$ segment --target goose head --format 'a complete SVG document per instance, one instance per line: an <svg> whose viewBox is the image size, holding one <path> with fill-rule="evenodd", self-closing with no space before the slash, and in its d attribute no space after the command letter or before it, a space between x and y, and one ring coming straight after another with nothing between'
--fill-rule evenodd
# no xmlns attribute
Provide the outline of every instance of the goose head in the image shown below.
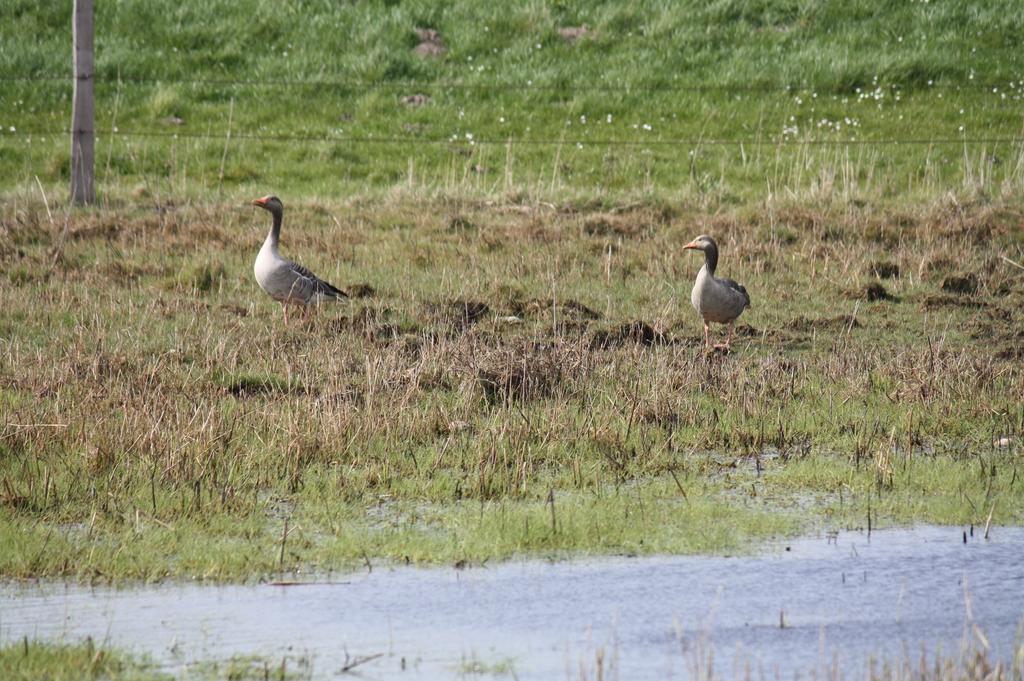
<svg viewBox="0 0 1024 681"><path fill-rule="evenodd" d="M706 253L709 251L717 251L717 245L713 238L707 235L700 235L684 246L683 249L693 249L702 251Z"/></svg>
<svg viewBox="0 0 1024 681"><path fill-rule="evenodd" d="M274 214L279 214L283 212L283 205L281 201L277 196L269 195L252 201L252 205L254 205L264 209Z"/></svg>

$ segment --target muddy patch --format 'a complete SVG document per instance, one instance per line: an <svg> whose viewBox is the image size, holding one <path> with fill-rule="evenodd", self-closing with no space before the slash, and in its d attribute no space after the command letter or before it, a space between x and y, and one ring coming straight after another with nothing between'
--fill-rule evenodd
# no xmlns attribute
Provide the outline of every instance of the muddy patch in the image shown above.
<svg viewBox="0 0 1024 681"><path fill-rule="evenodd" d="M582 39L587 38L591 38L595 36L595 31L584 25L580 26L569 26L558 28L558 34L566 43L573 44Z"/></svg>
<svg viewBox="0 0 1024 681"><path fill-rule="evenodd" d="M327 327L330 332L336 334L353 334L361 336L372 342L387 342L398 338L402 335L404 330L391 321L393 314L392 309L385 307L363 307L349 315L344 315L329 321Z"/></svg>
<svg viewBox="0 0 1024 681"><path fill-rule="evenodd" d="M571 299L563 302L561 308L563 314L579 319L596 320L601 318L601 314L581 303Z"/></svg>
<svg viewBox="0 0 1024 681"><path fill-rule="evenodd" d="M994 354L995 359L1002 360L1024 360L1024 329L1006 329L998 330L989 328L985 334L979 334L979 338L991 345L995 345L998 349Z"/></svg>
<svg viewBox="0 0 1024 681"><path fill-rule="evenodd" d="M978 288L978 281L976 275L969 273L953 275L944 278L941 285L941 289L946 292L961 295L972 295L976 293Z"/></svg>
<svg viewBox="0 0 1024 681"><path fill-rule="evenodd" d="M414 54L423 58L437 57L444 55L447 51L447 47L441 35L437 30L429 28L416 28L415 32L420 41L418 45L413 49Z"/></svg>
<svg viewBox="0 0 1024 681"><path fill-rule="evenodd" d="M898 244L904 229L899 226L886 223L876 223L867 225L864 231L864 238L869 241L879 244L888 248L893 248Z"/></svg>
<svg viewBox="0 0 1024 681"><path fill-rule="evenodd" d="M583 303L572 299L560 300L550 299L524 299L514 298L509 301L509 306L512 313L519 317L537 318L554 316L563 320L586 321L593 321L601 318L601 314Z"/></svg>
<svg viewBox="0 0 1024 681"><path fill-rule="evenodd" d="M454 215L449 218L447 224L447 231L455 233L460 233L474 231L477 229L477 225L465 216L459 215Z"/></svg>
<svg viewBox="0 0 1024 681"><path fill-rule="evenodd" d="M1017 343L1007 345L994 354L995 358L1001 360L1024 360L1024 345Z"/></svg>
<svg viewBox="0 0 1024 681"><path fill-rule="evenodd" d="M862 324L857 318L852 315L836 315L838 316L823 318L809 318L804 316L800 316L792 320L787 326L788 329L799 332L805 332L825 330L835 330L839 331L856 328L862 328Z"/></svg>
<svg viewBox="0 0 1024 681"><path fill-rule="evenodd" d="M590 345L590 350L603 350L620 347L627 345L636 345L648 347L665 344L667 341L664 333L641 320L635 320L621 325L612 329L604 329L598 330L591 336Z"/></svg>
<svg viewBox="0 0 1024 681"><path fill-rule="evenodd" d="M217 306L217 309L237 317L242 318L249 316L249 309L240 305L226 303Z"/></svg>
<svg viewBox="0 0 1024 681"><path fill-rule="evenodd" d="M166 276L168 273L166 269L162 268L147 266L142 266L121 260L116 260L105 263L101 269L102 273L109 279L116 284L122 286L128 286L136 282L144 276Z"/></svg>
<svg viewBox="0 0 1024 681"><path fill-rule="evenodd" d="M615 237L627 239L645 239L651 236L655 230L655 225L646 216L633 214L620 215L610 214L593 215L585 220L582 228L584 233L590 236L605 237Z"/></svg>
<svg viewBox="0 0 1024 681"><path fill-rule="evenodd" d="M951 270L956 266L953 260L944 255L940 255L927 258L922 264L922 269L929 273L934 273L947 272Z"/></svg>
<svg viewBox="0 0 1024 681"><path fill-rule="evenodd" d="M882 279L891 279L900 277L900 268L898 264L890 261L877 261L869 264L866 272L870 275Z"/></svg>
<svg viewBox="0 0 1024 681"><path fill-rule="evenodd" d="M213 382L221 388L225 393L238 398L261 397L286 394L303 394L307 392L301 384L275 375L269 374L232 373L215 370L212 376Z"/></svg>
<svg viewBox="0 0 1024 681"><path fill-rule="evenodd" d="M586 367L585 358L577 349L570 346L538 344L537 345L515 348L499 348L484 358L477 370L476 379L487 400L492 403L515 401L522 402L552 396L568 378L581 375Z"/></svg>
<svg viewBox="0 0 1024 681"><path fill-rule="evenodd" d="M870 302L876 302L880 301L891 302L898 302L899 298L889 293L885 286L879 282L872 282L864 286L865 287L846 292L846 297L856 300L864 300Z"/></svg>
<svg viewBox="0 0 1024 681"><path fill-rule="evenodd" d="M464 324L474 324L490 312L489 306L485 303L479 301L465 300L455 300L449 304L448 309Z"/></svg>
<svg viewBox="0 0 1024 681"><path fill-rule="evenodd" d="M956 295L928 295L921 302L921 306L927 310L933 310L948 306L971 308L984 308L988 306L986 302L969 297Z"/></svg>
<svg viewBox="0 0 1024 681"><path fill-rule="evenodd" d="M100 223L87 224L74 227L68 232L68 238L75 241L94 239L101 239L114 240L121 234L121 227L111 222L98 222Z"/></svg>
<svg viewBox="0 0 1024 681"><path fill-rule="evenodd" d="M771 336L772 332L759 330L749 324L743 323L735 326L734 330L734 334L736 337L747 338L759 338L766 335Z"/></svg>
<svg viewBox="0 0 1024 681"><path fill-rule="evenodd" d="M481 301L466 299L455 299L452 300L426 304L424 310L426 318L430 320L434 326L452 331L461 332L490 315L491 309L489 305Z"/></svg>
<svg viewBox="0 0 1024 681"><path fill-rule="evenodd" d="M25 259L27 255L24 249L10 246L0 241L0 262L9 261L15 261Z"/></svg>
<svg viewBox="0 0 1024 681"><path fill-rule="evenodd" d="M399 103L407 107L414 108L426 105L432 102L432 98L428 95L417 93L400 97Z"/></svg>
<svg viewBox="0 0 1024 681"><path fill-rule="evenodd" d="M371 285L364 283L356 283L348 286L345 290L349 297L355 299L368 298L376 296L376 289Z"/></svg>

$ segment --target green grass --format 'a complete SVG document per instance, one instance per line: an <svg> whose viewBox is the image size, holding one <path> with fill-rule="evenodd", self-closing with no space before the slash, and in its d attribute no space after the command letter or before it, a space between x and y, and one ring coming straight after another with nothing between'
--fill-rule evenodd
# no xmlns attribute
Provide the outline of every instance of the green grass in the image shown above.
<svg viewBox="0 0 1024 681"><path fill-rule="evenodd" d="M96 7L97 173L101 197L109 201L134 193L156 197L218 197L272 190L283 196L340 196L375 193L398 187L489 196L497 192L557 201L569 196L606 200L624 196L658 196L737 205L769 193L812 192L893 201L942 195L951 187L984 187L986 192L1019 193L1022 180L1020 99L1024 95L1023 10L1014 2L801 3L784 1L666 3L653 0L620 7L591 1L554 6L522 1L495 8L484 3L364 2L339 4L247 2L179 3L172 13L155 1ZM0 175L6 187L35 187L35 177L50 191L64 193L69 165L67 140L70 100L68 72L70 5L44 8L18 0L0 31L0 70L10 77L0 104ZM435 58L416 56L417 27L439 30L449 51ZM592 31L573 43L560 37L559 29L584 25ZM410 94L430 97L421 107L401 103ZM943 140L934 144L888 144L892 140Z"/></svg>
<svg viewBox="0 0 1024 681"><path fill-rule="evenodd" d="M97 208L73 210L66 205L67 152L68 83L37 79L65 74L70 8L17 2L0 29L0 119L0 489L0 575L63 575L85 579L244 578L298 570L330 570L379 559L458 563L542 554L745 551L762 538L830 525L912 522L1021 523L1020 435L1024 430L1020 321L1024 168L1020 130L1022 8L1016 3L717 3L606 5L364 3L344 5L186 2L171 11L154 2L97 6ZM247 201L272 191L285 199L284 252L361 297L291 328L252 282L252 260L268 224ZM753 296L734 354L705 356L687 292L700 260L679 246L704 231L723 244L722 271L744 283ZM449 51L426 60L413 53L420 27L439 29ZM557 29L586 24L591 33L568 43ZM401 103L412 93L430 96L423 107Z"/></svg>
<svg viewBox="0 0 1024 681"><path fill-rule="evenodd" d="M26 641L18 643L10 643L0 646L0 668L5 669L5 677L14 681L36 681L43 678L52 681L80 681L86 679L110 681L168 681L174 677L158 671L149 664L117 651L96 647L91 640L82 644L48 644Z"/></svg>
<svg viewBox="0 0 1024 681"><path fill-rule="evenodd" d="M487 676L492 677L509 676L516 678L514 658L501 658L489 663L473 654L469 657L462 660L457 671L462 678L470 678Z"/></svg>
<svg viewBox="0 0 1024 681"><path fill-rule="evenodd" d="M163 670L148 659L106 646L97 647L90 637L81 643L47 643L25 640L0 646L0 667L10 681L85 681L168 681L189 679L207 681L290 681L311 678L309 661L301 657L292 660L272 661L256 656L240 656L221 661L201 661L173 674Z"/></svg>

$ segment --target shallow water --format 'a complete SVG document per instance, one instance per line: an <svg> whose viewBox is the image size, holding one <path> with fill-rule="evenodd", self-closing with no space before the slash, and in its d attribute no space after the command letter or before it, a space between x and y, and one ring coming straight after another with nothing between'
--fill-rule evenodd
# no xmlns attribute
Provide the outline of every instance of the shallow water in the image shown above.
<svg viewBox="0 0 1024 681"><path fill-rule="evenodd" d="M378 568L322 584L291 586L204 586L173 584L126 589L86 588L53 584L0 586L0 641L34 638L75 641L86 636L153 657L170 670L179 670L198 660L225 659L235 655L262 655L295 669L302 659L315 678L333 678L349 656L381 655L357 668L367 678L431 679L476 676L481 669L512 669L517 679L594 679L599 657L606 679L689 678L712 657L715 677L731 679L743 672L787 679L838 664L847 678L861 678L871 655L920 657L922 650L957 653L964 638L967 606L997 658L1009 659L1024 611L1024 528L994 528L988 542L977 535L964 544L960 527L920 527L864 533L848 532L775 544L757 557L656 557L583 560L555 563L527 561L470 569Z"/></svg>

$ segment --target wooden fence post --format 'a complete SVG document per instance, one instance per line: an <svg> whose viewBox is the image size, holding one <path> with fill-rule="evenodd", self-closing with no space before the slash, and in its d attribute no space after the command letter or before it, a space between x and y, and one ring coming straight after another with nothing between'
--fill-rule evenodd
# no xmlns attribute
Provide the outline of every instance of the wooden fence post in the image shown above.
<svg viewBox="0 0 1024 681"><path fill-rule="evenodd" d="M73 21L73 57L74 73L71 142L71 201L78 204L91 204L95 202L94 178L94 146L95 142L94 117L93 42L93 0L74 0Z"/></svg>

